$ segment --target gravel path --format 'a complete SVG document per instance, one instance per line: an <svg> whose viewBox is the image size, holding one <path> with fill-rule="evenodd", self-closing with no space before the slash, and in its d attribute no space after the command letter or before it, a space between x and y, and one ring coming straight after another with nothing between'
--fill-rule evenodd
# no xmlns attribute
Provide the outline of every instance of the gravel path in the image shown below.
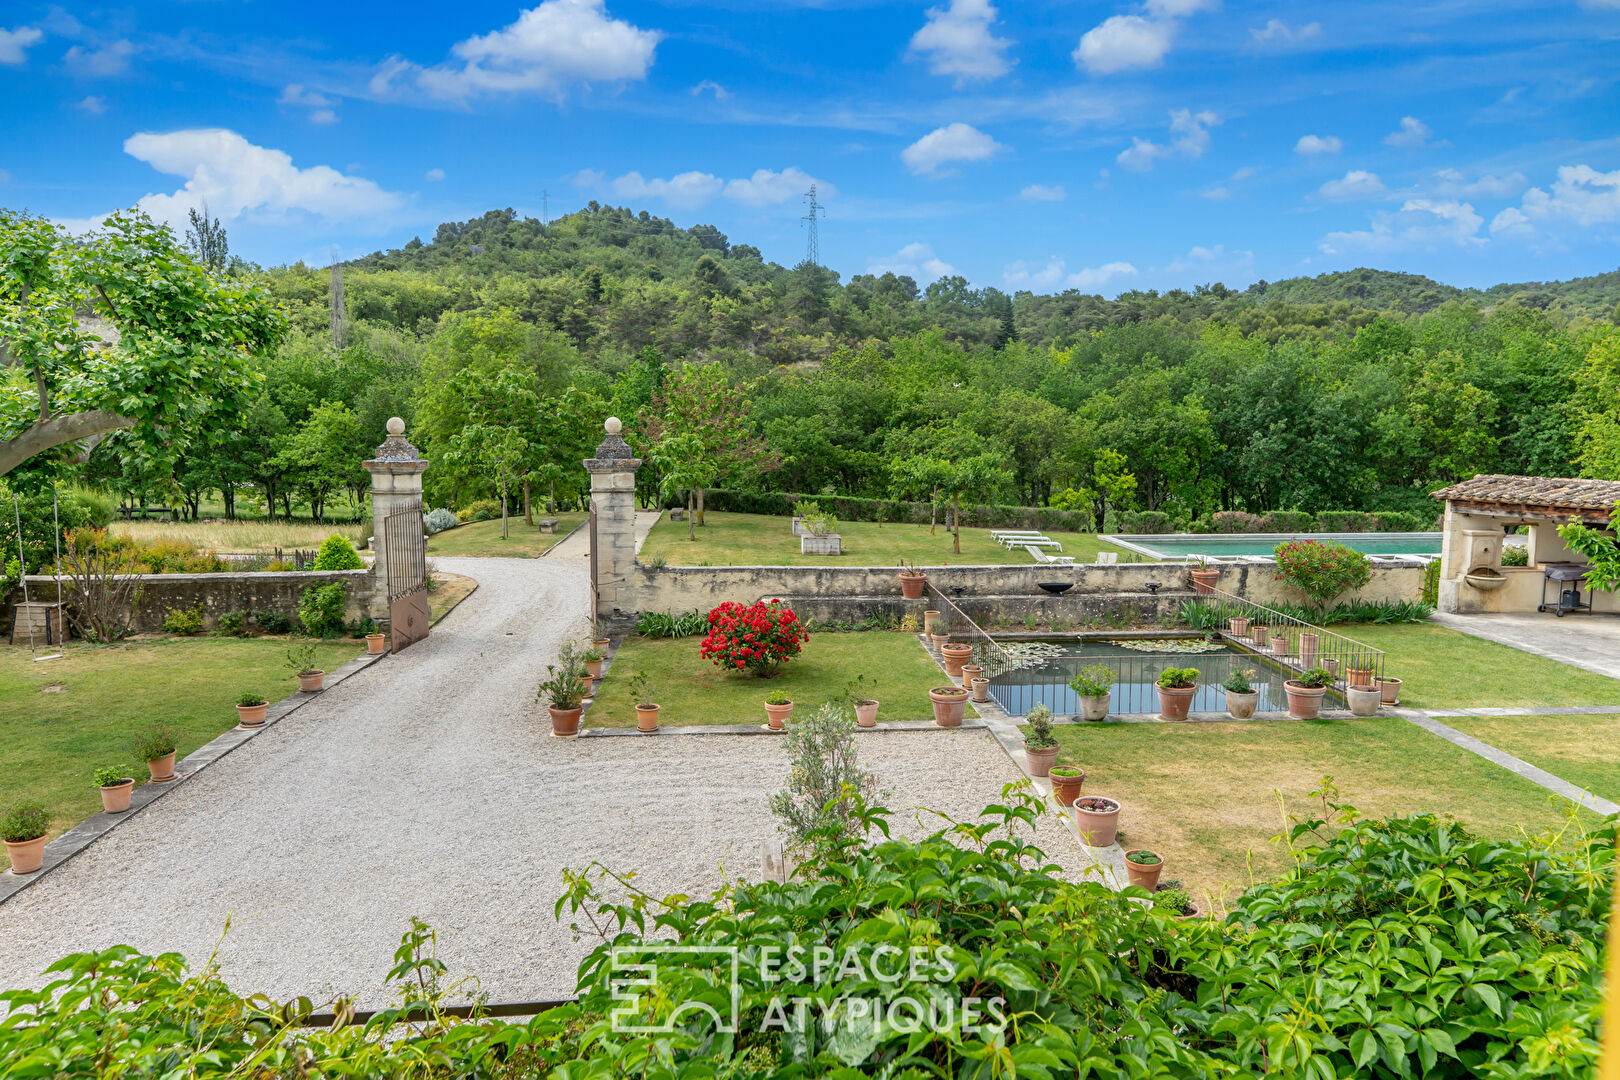
<svg viewBox="0 0 1620 1080"><path fill-rule="evenodd" d="M780 739L709 735L553 740L533 687L560 642L585 630L587 598L585 566L549 560L439 558L439 568L477 578L481 586L422 643L355 676L187 783L0 908L0 987L43 984L39 972L65 953L128 943L148 952L180 951L198 965L218 946L222 972L236 990L285 997L345 991L369 1006L383 1001L382 977L411 915L421 916L440 932L439 954L456 974L476 974L494 1001L566 996L585 946L552 919L562 869L599 861L617 870L637 870L645 890L705 895L727 876L758 876L760 842L776 834L766 801L788 773ZM890 793L896 831L918 836L937 827L937 819L913 820L917 804L965 817L993 800L1019 772L985 731L864 734L860 751ZM1078 874L1079 848L1055 820L1040 830L1048 853Z"/></svg>

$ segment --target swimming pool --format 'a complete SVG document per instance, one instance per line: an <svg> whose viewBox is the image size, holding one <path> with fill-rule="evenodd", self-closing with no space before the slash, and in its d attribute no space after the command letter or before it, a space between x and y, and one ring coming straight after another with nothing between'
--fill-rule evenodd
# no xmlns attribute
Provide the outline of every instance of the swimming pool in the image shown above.
<svg viewBox="0 0 1620 1080"><path fill-rule="evenodd" d="M1436 557L1441 553L1441 532L1365 532L1358 533L1262 534L1223 534L1111 535L1100 538L1131 551L1158 559L1179 560L1198 555L1219 558L1247 556L1270 556L1278 544L1294 540L1333 540L1369 555L1398 555Z"/></svg>

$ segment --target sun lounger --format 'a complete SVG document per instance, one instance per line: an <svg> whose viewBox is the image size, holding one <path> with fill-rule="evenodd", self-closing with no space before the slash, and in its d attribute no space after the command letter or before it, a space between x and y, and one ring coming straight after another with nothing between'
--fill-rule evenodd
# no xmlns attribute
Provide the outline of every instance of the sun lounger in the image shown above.
<svg viewBox="0 0 1620 1080"><path fill-rule="evenodd" d="M1053 556L1041 548L1033 545L1025 545L1025 549L1034 559L1037 563L1057 565L1072 565L1075 557L1063 555Z"/></svg>

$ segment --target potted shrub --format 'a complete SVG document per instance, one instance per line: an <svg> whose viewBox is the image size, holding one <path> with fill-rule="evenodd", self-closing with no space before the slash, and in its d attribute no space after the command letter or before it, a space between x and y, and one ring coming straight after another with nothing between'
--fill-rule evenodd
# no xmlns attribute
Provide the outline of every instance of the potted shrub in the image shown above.
<svg viewBox="0 0 1620 1080"><path fill-rule="evenodd" d="M236 705L239 715L239 722L242 727L251 728L260 726L265 723L268 703L264 696L252 693L245 693L238 698Z"/></svg>
<svg viewBox="0 0 1620 1080"><path fill-rule="evenodd" d="M1346 690L1346 699L1352 715L1360 717L1374 716L1379 712L1382 696L1380 688L1372 686L1349 686Z"/></svg>
<svg viewBox="0 0 1620 1080"><path fill-rule="evenodd" d="M49 829L49 815L43 806L36 802L28 802L12 806L0 820L0 839L4 840L11 863L12 872L20 875L36 872L42 868L45 839Z"/></svg>
<svg viewBox="0 0 1620 1080"><path fill-rule="evenodd" d="M1081 839L1093 847L1107 847L1115 843L1121 805L1116 801L1102 796L1084 796L1076 799L1073 804L1073 811Z"/></svg>
<svg viewBox="0 0 1620 1080"><path fill-rule="evenodd" d="M858 674L845 685L843 691L831 702L845 708L852 710L855 716L857 726L863 728L875 727L880 702L866 694L862 688L867 681L864 675Z"/></svg>
<svg viewBox="0 0 1620 1080"><path fill-rule="evenodd" d="M325 671L314 667L315 645L309 641L290 646L287 652L287 662L299 680L301 691L306 693L321 691L323 683Z"/></svg>
<svg viewBox="0 0 1620 1080"><path fill-rule="evenodd" d="M1229 715L1235 719L1244 720L1252 718L1257 708L1259 694L1250 681L1255 674L1253 669L1233 670L1222 686Z"/></svg>
<svg viewBox="0 0 1620 1080"><path fill-rule="evenodd" d="M982 676L983 667L975 663L964 663L961 667L960 679L963 686L971 688L972 681Z"/></svg>
<svg viewBox="0 0 1620 1080"><path fill-rule="evenodd" d="M1107 717L1111 704L1111 689L1115 681L1115 673L1106 665L1095 664L1082 667L1068 685L1078 695L1081 717L1087 721L1100 721Z"/></svg>
<svg viewBox="0 0 1620 1080"><path fill-rule="evenodd" d="M964 666L971 658L973 650L972 645L961 643L956 644L942 643L941 652L947 675L956 678L962 678Z"/></svg>
<svg viewBox="0 0 1620 1080"><path fill-rule="evenodd" d="M1383 677L1378 679L1376 684L1381 692L1381 704L1394 706L1399 704L1399 692L1403 681L1398 678Z"/></svg>
<svg viewBox="0 0 1620 1080"><path fill-rule="evenodd" d="M569 643L565 643L559 654L559 663L547 666L546 677L540 681L537 689L536 700L545 702L550 713L553 737L572 737L578 734L584 697L581 686L583 667Z"/></svg>
<svg viewBox="0 0 1620 1080"><path fill-rule="evenodd" d="M1212 566L1206 558L1195 558L1195 566L1190 572L1195 593L1201 595L1209 595L1213 594L1221 572L1217 566Z"/></svg>
<svg viewBox="0 0 1620 1080"><path fill-rule="evenodd" d="M963 721L968 694L967 690L954 685L931 688L929 694L933 709L936 725L943 727L959 727Z"/></svg>
<svg viewBox="0 0 1620 1080"><path fill-rule="evenodd" d="M707 621L710 630L700 643L700 657L711 660L722 671L752 674L762 679L774 676L782 664L800 654L809 635L794 611L775 599L746 606L728 600L708 612Z"/></svg>
<svg viewBox="0 0 1620 1080"><path fill-rule="evenodd" d="M1331 674L1321 668L1313 668L1299 674L1293 679L1286 680L1284 686L1287 697L1290 718L1305 720L1318 718L1322 702L1328 686L1333 682Z"/></svg>
<svg viewBox="0 0 1620 1080"><path fill-rule="evenodd" d="M1148 849L1133 849L1125 852L1125 864L1130 885L1143 888L1151 892L1155 890L1164 866L1163 860L1160 856Z"/></svg>
<svg viewBox="0 0 1620 1080"><path fill-rule="evenodd" d="M969 683L971 698L974 702L986 703L992 699L989 692L990 679L980 676L971 679Z"/></svg>
<svg viewBox="0 0 1620 1080"><path fill-rule="evenodd" d="M136 758L147 763L151 780L155 782L167 782L175 779L175 762L177 746L176 736L170 728L156 723L147 731L135 737L132 743L132 750Z"/></svg>
<svg viewBox="0 0 1620 1080"><path fill-rule="evenodd" d="M627 681L629 695L636 713L638 731L645 733L656 731L659 723L660 705L651 702L649 686L650 680L644 672L634 672Z"/></svg>
<svg viewBox="0 0 1620 1080"><path fill-rule="evenodd" d="M786 692L778 690L769 694L765 700L765 708L768 720L767 727L772 730L783 730L792 710L794 704Z"/></svg>
<svg viewBox="0 0 1620 1080"><path fill-rule="evenodd" d="M1201 671L1195 668L1166 668L1157 679L1157 689L1160 708L1160 717L1165 720L1182 721L1187 720L1196 690L1196 683Z"/></svg>
<svg viewBox="0 0 1620 1080"><path fill-rule="evenodd" d="M927 578L926 573L916 569L912 563L903 563L898 576L904 599L920 599L923 595Z"/></svg>
<svg viewBox="0 0 1620 1080"><path fill-rule="evenodd" d="M610 644L611 639L607 622L599 620L594 623L593 631L594 635L592 643L593 647L605 653Z"/></svg>
<svg viewBox="0 0 1620 1080"><path fill-rule="evenodd" d="M1278 627L1273 630L1271 640L1271 652L1277 656L1288 656L1291 652L1291 630L1285 627Z"/></svg>
<svg viewBox="0 0 1620 1080"><path fill-rule="evenodd" d="M1364 656L1356 656L1348 659L1345 680L1347 686L1377 686L1378 682L1375 676L1371 660Z"/></svg>
<svg viewBox="0 0 1620 1080"><path fill-rule="evenodd" d="M1053 793L1060 806L1072 806L1079 796L1085 776L1084 771L1078 767L1064 766L1055 766L1050 769L1048 774L1053 786Z"/></svg>
<svg viewBox="0 0 1620 1080"><path fill-rule="evenodd" d="M1024 735L1024 749L1028 768L1032 776L1047 776L1059 752L1059 744L1052 732L1053 715L1049 707L1041 703L1031 708L1026 715L1027 729Z"/></svg>
<svg viewBox="0 0 1620 1080"><path fill-rule="evenodd" d="M1199 914L1199 910L1188 894L1180 887L1162 889L1155 893L1152 902L1154 908L1167 912L1179 920L1194 918Z"/></svg>
<svg viewBox="0 0 1620 1080"><path fill-rule="evenodd" d="M129 810L135 780L129 774L129 767L122 765L98 768L94 771L93 778L100 791L104 811L108 813L120 813Z"/></svg>
<svg viewBox="0 0 1620 1080"><path fill-rule="evenodd" d="M951 631L949 620L941 616L935 618L929 625L928 634L932 645L943 651L944 647L949 644ZM971 647L968 653L971 654Z"/></svg>
<svg viewBox="0 0 1620 1080"><path fill-rule="evenodd" d="M368 653L373 655L384 653L387 641L387 635L375 630L364 635Z"/></svg>
<svg viewBox="0 0 1620 1080"><path fill-rule="evenodd" d="M602 678L602 667L605 661L605 653L594 645L579 652L578 657L584 666L587 677L594 681Z"/></svg>

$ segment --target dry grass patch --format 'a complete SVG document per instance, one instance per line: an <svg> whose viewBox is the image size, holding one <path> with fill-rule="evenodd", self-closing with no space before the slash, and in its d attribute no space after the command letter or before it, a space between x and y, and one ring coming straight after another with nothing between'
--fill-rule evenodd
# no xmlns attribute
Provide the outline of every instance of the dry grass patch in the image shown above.
<svg viewBox="0 0 1620 1080"><path fill-rule="evenodd" d="M1572 715L1493 717L1440 717L1442 722L1606 799L1620 802L1620 714L1600 715Z"/></svg>
<svg viewBox="0 0 1620 1080"><path fill-rule="evenodd" d="M269 554L278 549L288 553L295 549L314 551L331 534L343 535L360 548L371 534L369 525L251 520L206 520L195 522L115 521L109 525L109 533L130 537L142 543L182 540L201 550L216 553L254 553Z"/></svg>

